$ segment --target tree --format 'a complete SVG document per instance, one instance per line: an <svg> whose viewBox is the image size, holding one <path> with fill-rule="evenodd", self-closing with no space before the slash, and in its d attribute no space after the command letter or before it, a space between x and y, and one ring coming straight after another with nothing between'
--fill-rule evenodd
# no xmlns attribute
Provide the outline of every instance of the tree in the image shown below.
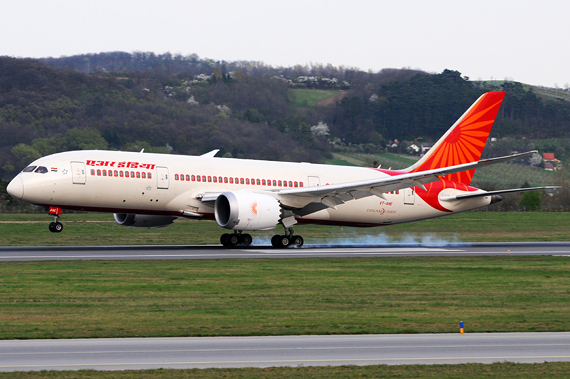
<svg viewBox="0 0 570 379"><path fill-rule="evenodd" d="M526 191L521 197L519 205L525 209L531 211L540 211L542 204L542 199L541 195L542 195L540 191Z"/></svg>

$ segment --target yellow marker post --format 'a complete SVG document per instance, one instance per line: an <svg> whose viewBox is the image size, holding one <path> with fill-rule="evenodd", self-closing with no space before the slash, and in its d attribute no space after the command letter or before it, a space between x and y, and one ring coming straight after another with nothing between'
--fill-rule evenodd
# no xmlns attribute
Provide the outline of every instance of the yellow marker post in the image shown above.
<svg viewBox="0 0 570 379"><path fill-rule="evenodd" d="M460 321L460 334L463 335L464 333L464 326L463 321Z"/></svg>

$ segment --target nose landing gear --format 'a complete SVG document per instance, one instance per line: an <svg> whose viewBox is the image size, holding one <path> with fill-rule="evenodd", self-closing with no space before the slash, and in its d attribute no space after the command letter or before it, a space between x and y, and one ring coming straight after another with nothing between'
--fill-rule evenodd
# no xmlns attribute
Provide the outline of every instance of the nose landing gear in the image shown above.
<svg viewBox="0 0 570 379"><path fill-rule="evenodd" d="M63 229L63 225L60 221L59 223L59 218L62 212L62 209L58 207L50 207L48 213L49 215L53 215L54 217L54 222L49 223L49 228L50 232L55 233L60 233Z"/></svg>

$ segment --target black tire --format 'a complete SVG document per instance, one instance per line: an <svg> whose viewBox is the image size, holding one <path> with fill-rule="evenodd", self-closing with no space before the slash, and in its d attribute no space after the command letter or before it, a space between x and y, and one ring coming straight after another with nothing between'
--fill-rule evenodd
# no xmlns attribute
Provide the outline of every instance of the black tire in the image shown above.
<svg viewBox="0 0 570 379"><path fill-rule="evenodd" d="M232 247L236 245L240 242L240 238L238 234L229 234L228 240L229 246L233 246Z"/></svg>
<svg viewBox="0 0 570 379"><path fill-rule="evenodd" d="M292 238L291 243L299 247L303 246L304 242L304 240L302 236L292 236Z"/></svg>
<svg viewBox="0 0 570 379"><path fill-rule="evenodd" d="M288 236L284 235L281 235L278 241L279 241L279 248L286 248L290 246L291 242L291 241Z"/></svg>
<svg viewBox="0 0 570 379"><path fill-rule="evenodd" d="M278 235L274 235L271 239L271 245L275 248L279 248L279 240L280 236Z"/></svg>
<svg viewBox="0 0 570 379"><path fill-rule="evenodd" d="M229 237L230 235L226 233L224 233L220 238L220 243L225 247L229 247Z"/></svg>
<svg viewBox="0 0 570 379"><path fill-rule="evenodd" d="M55 222L54 225L54 230L57 234L58 233L62 232L63 228L63 224L60 222Z"/></svg>
<svg viewBox="0 0 570 379"><path fill-rule="evenodd" d="M55 226L55 222L51 222L49 225L49 231L53 233L56 233Z"/></svg>
<svg viewBox="0 0 570 379"><path fill-rule="evenodd" d="M241 243L242 243L247 246L251 245L252 241L252 236L249 234L242 234L241 237Z"/></svg>

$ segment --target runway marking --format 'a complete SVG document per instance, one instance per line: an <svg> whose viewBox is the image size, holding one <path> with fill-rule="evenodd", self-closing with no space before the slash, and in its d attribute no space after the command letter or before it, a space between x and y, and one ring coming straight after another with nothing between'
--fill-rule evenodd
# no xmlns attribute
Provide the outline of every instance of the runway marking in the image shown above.
<svg viewBox="0 0 570 379"><path fill-rule="evenodd" d="M375 362L398 361L431 361L454 360L508 360L525 359L523 360L538 359L570 359L570 355L563 355L559 356L487 356L443 357L412 358L404 357L382 358L366 358L320 359L298 360L294 359L288 360L260 360L226 361L196 361L174 362L143 362L137 363L133 362L88 364L53 364L47 365L43 364L29 365L12 365L0 366L0 369L13 368L45 368L68 367L99 367L126 366L176 365L205 365L214 364L218 365L231 364L281 364L288 363L292 364L307 363L328 363L332 362L336 363L353 362Z"/></svg>

